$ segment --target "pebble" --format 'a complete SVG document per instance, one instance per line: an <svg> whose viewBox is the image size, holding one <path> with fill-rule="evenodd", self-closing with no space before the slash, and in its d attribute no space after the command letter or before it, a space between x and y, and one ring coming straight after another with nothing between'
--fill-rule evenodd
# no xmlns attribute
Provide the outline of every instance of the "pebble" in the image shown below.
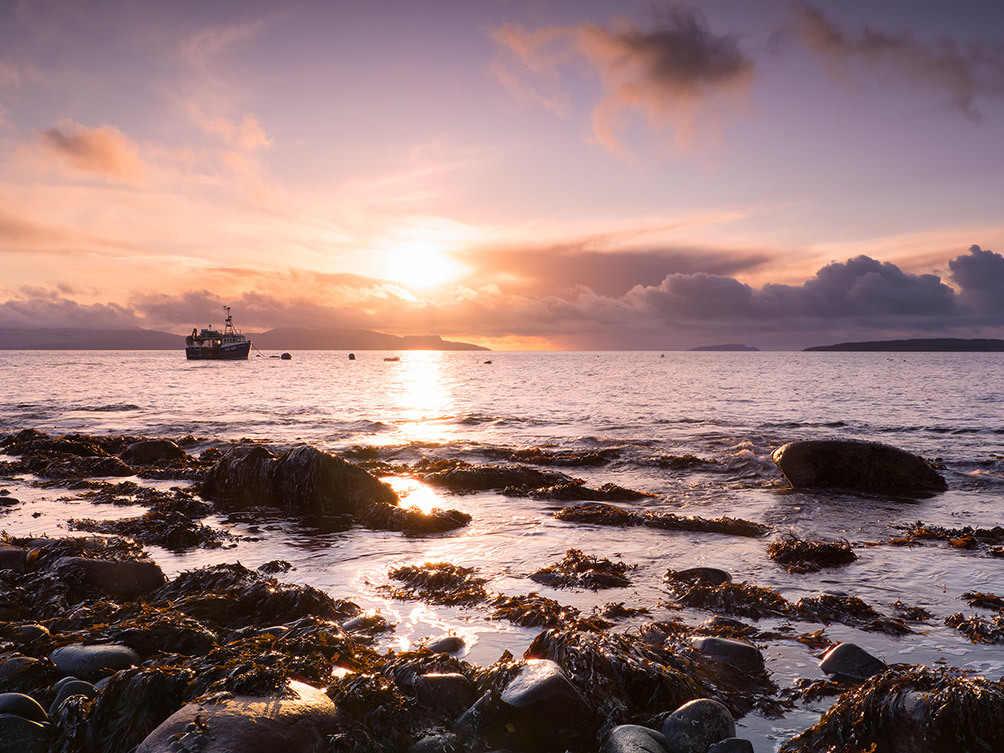
<svg viewBox="0 0 1004 753"><path fill-rule="evenodd" d="M855 644L851 643L840 643L826 652L819 664L821 670L839 680L862 681L887 669L887 665L883 662Z"/></svg>
<svg viewBox="0 0 1004 753"><path fill-rule="evenodd" d="M692 645L701 653L725 662L737 668L759 672L763 671L765 667L764 659L759 649L754 645L740 641L715 637L701 637L693 640Z"/></svg>
<svg viewBox="0 0 1004 753"><path fill-rule="evenodd" d="M667 753L671 750L669 742L660 732L640 725L620 725L611 730L601 749L601 753Z"/></svg>
<svg viewBox="0 0 1004 753"><path fill-rule="evenodd" d="M46 710L33 698L25 694L13 692L0 693L0 714L12 714L37 722L45 722L49 719Z"/></svg>
<svg viewBox="0 0 1004 753"><path fill-rule="evenodd" d="M50 654L50 659L61 672L81 678L99 679L141 663L141 658L137 652L127 646L119 644L71 644L57 649Z"/></svg>
<svg viewBox="0 0 1004 753"><path fill-rule="evenodd" d="M50 731L50 725L26 719L14 714L0 713L0 753L47 753L49 749L48 742Z"/></svg>
<svg viewBox="0 0 1004 753"><path fill-rule="evenodd" d="M703 698L688 702L666 717L662 724L661 731L670 744L668 749L674 753L705 753L712 744L734 736L736 731L735 724L730 712L721 702L708 698Z"/></svg>

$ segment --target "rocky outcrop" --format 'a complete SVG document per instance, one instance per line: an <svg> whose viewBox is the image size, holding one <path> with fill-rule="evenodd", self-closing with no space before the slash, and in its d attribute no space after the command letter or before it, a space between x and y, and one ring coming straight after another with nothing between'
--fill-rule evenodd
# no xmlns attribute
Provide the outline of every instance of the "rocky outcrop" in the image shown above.
<svg viewBox="0 0 1004 753"><path fill-rule="evenodd" d="M873 442L853 440L808 440L788 443L772 452L772 458L786 479L796 488L842 488L870 491L893 492L942 491L947 488L946 480L921 457L891 446Z"/></svg>
<svg viewBox="0 0 1004 753"><path fill-rule="evenodd" d="M514 489L536 489L571 482L571 478L563 473L544 471L519 465L493 466L483 466L461 466L428 474L423 479L426 483L457 493L466 493L491 490Z"/></svg>
<svg viewBox="0 0 1004 753"><path fill-rule="evenodd" d="M170 461L189 458L187 453L173 441L160 439L161 440L142 440L131 444L121 453L120 458L127 463L134 465L148 465L164 461Z"/></svg>
<svg viewBox="0 0 1004 753"><path fill-rule="evenodd" d="M226 453L208 473L201 488L203 496L229 506L267 505L305 514L359 514L375 503L397 505L398 497L392 489L365 471L335 456L302 444L277 457L265 447L257 446L236 448Z"/></svg>
<svg viewBox="0 0 1004 753"><path fill-rule="evenodd" d="M327 735L335 731L337 720L335 705L323 692L301 682L292 682L289 687L293 697L257 697L237 696L211 702L187 704L150 733L136 749L136 753L174 753L179 750L206 753L248 753L284 750L300 753L322 753L327 750Z"/></svg>

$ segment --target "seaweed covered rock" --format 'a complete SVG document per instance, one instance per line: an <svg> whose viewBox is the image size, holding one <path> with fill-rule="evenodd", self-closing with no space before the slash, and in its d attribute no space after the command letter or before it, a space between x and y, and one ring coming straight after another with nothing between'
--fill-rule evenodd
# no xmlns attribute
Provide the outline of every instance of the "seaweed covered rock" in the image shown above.
<svg viewBox="0 0 1004 753"><path fill-rule="evenodd" d="M669 743L669 750L675 753L705 753L711 745L727 738L735 736L736 728L733 718L727 707L712 698L701 698L686 703L664 719L660 731Z"/></svg>
<svg viewBox="0 0 1004 753"><path fill-rule="evenodd" d="M50 725L46 722L38 722L10 713L0 713L0 753L46 753L50 750L48 744L50 733Z"/></svg>
<svg viewBox="0 0 1004 753"><path fill-rule="evenodd" d="M295 682L290 684L291 697L254 697L240 696L187 705L172 715L146 737L136 749L136 753L174 753L179 750L196 750L200 753L246 753L250 751L296 751L300 753L327 753L327 735L335 731L338 719L334 704L323 692L303 683Z"/></svg>
<svg viewBox="0 0 1004 753"><path fill-rule="evenodd" d="M78 556L61 557L53 563L50 570L58 578L76 589L100 592L118 600L129 600L134 599L159 587L165 582L165 577L159 565L150 559L125 559L115 560Z"/></svg>
<svg viewBox="0 0 1004 753"><path fill-rule="evenodd" d="M51 661L64 675L89 680L97 680L110 675L119 670L126 669L139 663L141 659L138 653L128 646L114 644L104 645L71 644L57 649L50 656Z"/></svg>
<svg viewBox="0 0 1004 753"><path fill-rule="evenodd" d="M672 513L638 512L625 510L608 504L598 503L586 503L567 507L555 513L554 517L559 520L579 523L625 527L630 526L643 526L662 530L717 533L747 537L758 537L766 535L770 530L768 526L750 521L726 517L711 519L696 517L678 516Z"/></svg>
<svg viewBox="0 0 1004 753"><path fill-rule="evenodd" d="M945 480L921 457L892 446L873 442L854 440L808 440L788 443L772 452L772 459L792 486L796 488L840 488L887 492L943 491L948 488Z"/></svg>
<svg viewBox="0 0 1004 753"><path fill-rule="evenodd" d="M119 456L123 461L132 465L149 465L165 461L179 460L188 458L188 454L173 441L162 439L140 440L129 445Z"/></svg>
<svg viewBox="0 0 1004 753"><path fill-rule="evenodd" d="M585 554L578 549L567 549L563 560L533 573L528 577L535 582L556 588L585 588L593 590L630 586L630 581L625 574L634 567L623 562L613 562L605 558L599 559Z"/></svg>
<svg viewBox="0 0 1004 753"><path fill-rule="evenodd" d="M658 731L639 725L629 724L631 725L620 725L610 730L600 749L600 753L669 753L671 749L668 740Z"/></svg>
<svg viewBox="0 0 1004 753"><path fill-rule="evenodd" d="M431 485L444 488L455 493L464 493L511 488L539 489L544 487L571 482L571 478L565 474L540 470L517 465L501 466L487 466L460 465L456 467L430 473L424 476L424 481Z"/></svg>
<svg viewBox="0 0 1004 753"><path fill-rule="evenodd" d="M793 535L786 535L768 545L767 552L771 559L783 565L789 572L796 573L816 572L823 568L838 567L855 561L858 558L847 541L808 541Z"/></svg>
<svg viewBox="0 0 1004 753"><path fill-rule="evenodd" d="M701 637L693 640L693 647L703 654L711 658L724 662L744 671L764 672L765 662L762 654L758 648L750 643L717 637Z"/></svg>
<svg viewBox="0 0 1004 753"><path fill-rule="evenodd" d="M475 574L478 570L445 562L433 563L427 562L421 565L407 565L392 569L388 574L391 578L404 584L404 588L383 587L383 590L400 599L416 599L436 604L459 605L472 605L488 600L488 594L484 587L488 580Z"/></svg>
<svg viewBox="0 0 1004 753"><path fill-rule="evenodd" d="M263 505L277 507L296 512L314 514L353 514L361 512L374 503L397 504L397 495L390 487L363 470L335 456L306 445L300 445L277 457L266 448L259 446L233 448L206 474L201 493L206 497L231 506Z"/></svg>
<svg viewBox="0 0 1004 753"><path fill-rule="evenodd" d="M861 686L842 694L816 725L806 730L782 746L781 753L817 753L821 751L865 750L882 753L993 753L1004 749L1004 683L970 675L951 669L933 669L921 666L905 669L892 669L876 676Z"/></svg>

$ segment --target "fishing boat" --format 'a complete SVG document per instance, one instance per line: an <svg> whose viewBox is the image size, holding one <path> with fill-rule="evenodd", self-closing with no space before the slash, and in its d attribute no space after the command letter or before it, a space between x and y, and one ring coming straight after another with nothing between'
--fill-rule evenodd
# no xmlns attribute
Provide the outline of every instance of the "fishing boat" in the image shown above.
<svg viewBox="0 0 1004 753"><path fill-rule="evenodd" d="M231 307L223 306L227 314L224 327L222 331L212 329L212 325L208 328L203 329L199 333L194 327L191 334L186 337L186 359L191 360L247 360L252 343L247 337L239 333L232 324Z"/></svg>

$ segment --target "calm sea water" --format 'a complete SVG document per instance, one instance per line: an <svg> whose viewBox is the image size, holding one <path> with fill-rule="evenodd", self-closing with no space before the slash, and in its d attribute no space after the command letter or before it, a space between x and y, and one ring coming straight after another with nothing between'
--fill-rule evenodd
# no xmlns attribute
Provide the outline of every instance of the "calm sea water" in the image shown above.
<svg viewBox="0 0 1004 753"><path fill-rule="evenodd" d="M789 574L766 557L767 540L635 529L590 528L553 520L558 503L486 493L453 497L406 478L390 479L408 504L462 509L472 514L473 524L453 534L418 538L372 531L321 532L280 516L258 531L262 539L228 548L176 555L154 548L151 552L169 574L210 563L239 560L251 568L280 557L297 568L283 576L380 611L398 625L389 643L398 647L451 631L467 638L467 661L490 664L506 649L519 656L537 631L486 620L482 611L389 601L378 590L391 566L440 560L479 568L494 590L515 595L536 591L585 611L611 600L651 609L650 620L680 615L695 626L710 616L698 610L674 611L661 578L666 570L702 565L722 567L739 579L776 589L791 600L824 592L856 595L887 615L896 600L928 609L935 617L912 635L897 638L832 624L825 629L831 640L852 640L890 663L946 663L996 677L1004 676L1004 651L972 644L942 621L953 612L991 614L968 607L959 597L966 591L1004 592L1004 560L938 546L862 546L890 539L901 526L918 520L951 527L1000 525L1004 509L1004 354L740 353L618 352L614 353L402 352L399 362L384 362L387 353L294 352L291 362L261 357L234 363L188 362L174 352L0 352L0 434L31 426L47 432L124 433L175 438L194 434L202 447L242 438L268 441L280 449L302 441L335 452L357 445L377 446L393 462L456 457L487 463L486 449L544 446L557 450L619 449L619 459L604 467L564 469L595 487L610 482L658 495L633 507L687 515L739 517L770 524L775 538L790 531L805 537L847 538L860 558L848 567L805 575ZM942 461L950 491L913 502L847 494L793 492L770 461L770 451L788 441L824 436L878 440ZM25 479L1 484L26 503L0 517L0 526L13 533L65 535L68 517L130 517L136 509L95 506L62 489L39 489ZM559 560L569 547L635 564L631 588L597 592L554 591L527 580L528 573ZM777 720L751 715L741 720L739 734L754 740L758 753L771 750L814 721L829 703L824 700ZM793 640L762 646L778 685L821 676L813 652ZM658 459L685 454L717 462L697 470L669 470ZM820 624L796 623L797 632L813 632Z"/></svg>

